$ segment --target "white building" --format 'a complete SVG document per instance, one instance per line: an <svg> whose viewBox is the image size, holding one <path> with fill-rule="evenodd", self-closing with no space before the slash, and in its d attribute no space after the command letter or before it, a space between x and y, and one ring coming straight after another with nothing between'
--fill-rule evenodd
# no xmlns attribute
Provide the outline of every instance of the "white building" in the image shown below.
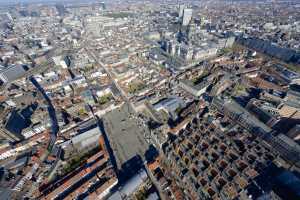
<svg viewBox="0 0 300 200"><path fill-rule="evenodd" d="M197 85L194 85L191 81L187 80L180 80L179 85L181 88L190 93L196 97L199 97L205 93L209 85L210 85L209 82L205 81L202 82Z"/></svg>
<svg viewBox="0 0 300 200"><path fill-rule="evenodd" d="M97 97L101 97L112 93L111 89L109 87L107 88L96 92Z"/></svg>
<svg viewBox="0 0 300 200"><path fill-rule="evenodd" d="M185 26L189 25L190 22L192 18L192 14L193 10L189 8L185 8L187 9L184 9L183 14L182 25Z"/></svg>
<svg viewBox="0 0 300 200"><path fill-rule="evenodd" d="M183 17L183 13L185 8L185 5L179 5L179 18L182 18Z"/></svg>

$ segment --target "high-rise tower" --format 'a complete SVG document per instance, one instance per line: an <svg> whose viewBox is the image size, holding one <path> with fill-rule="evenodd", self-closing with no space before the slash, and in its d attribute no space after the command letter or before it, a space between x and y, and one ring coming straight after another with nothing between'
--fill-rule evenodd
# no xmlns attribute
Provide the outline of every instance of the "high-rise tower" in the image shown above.
<svg viewBox="0 0 300 200"><path fill-rule="evenodd" d="M183 17L183 13L185 8L185 5L181 4L180 6L179 4L179 18L182 18Z"/></svg>
<svg viewBox="0 0 300 200"><path fill-rule="evenodd" d="M192 18L192 14L193 10L189 8L185 8L183 11L182 25L185 26L189 25L190 22Z"/></svg>

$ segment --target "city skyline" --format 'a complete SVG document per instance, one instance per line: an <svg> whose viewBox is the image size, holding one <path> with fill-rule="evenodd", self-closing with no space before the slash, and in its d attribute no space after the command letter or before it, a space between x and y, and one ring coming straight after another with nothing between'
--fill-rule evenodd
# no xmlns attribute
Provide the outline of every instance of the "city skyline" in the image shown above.
<svg viewBox="0 0 300 200"><path fill-rule="evenodd" d="M130 0L100 1L42 1L38 3L26 1L16 4L1 4L0 15L0 200L34 199L47 200L79 200L83 199L108 200L238 200L300 200L300 17L300 2L292 0L284 1L203 1L193 0L183 1L161 0L150 1Z"/></svg>

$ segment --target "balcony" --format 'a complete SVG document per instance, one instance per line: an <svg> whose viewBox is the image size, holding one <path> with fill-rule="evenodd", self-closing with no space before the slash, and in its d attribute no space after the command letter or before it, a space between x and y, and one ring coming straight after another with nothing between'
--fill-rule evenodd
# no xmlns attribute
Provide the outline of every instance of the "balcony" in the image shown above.
<svg viewBox="0 0 300 200"><path fill-rule="evenodd" d="M217 182L217 187L220 191L227 183L227 181L222 177L221 177L217 180L216 184Z"/></svg>
<svg viewBox="0 0 300 200"><path fill-rule="evenodd" d="M212 188L208 188L208 190L207 191L210 197L213 198L215 197L216 193Z"/></svg>
<svg viewBox="0 0 300 200"><path fill-rule="evenodd" d="M217 175L218 177L218 173L216 169L211 169L208 176L210 180L213 180Z"/></svg>
<svg viewBox="0 0 300 200"><path fill-rule="evenodd" d="M243 161L239 161L241 162L238 162L237 167L240 172L241 172L249 166Z"/></svg>
<svg viewBox="0 0 300 200"><path fill-rule="evenodd" d="M228 163L226 161L222 160L218 163L218 168L221 172L222 170L223 172L224 168L225 170L228 165Z"/></svg>
<svg viewBox="0 0 300 200"><path fill-rule="evenodd" d="M202 187L205 187L207 184L208 183L206 179L205 181L205 178L201 178L200 181L199 181Z"/></svg>
<svg viewBox="0 0 300 200"><path fill-rule="evenodd" d="M230 181L234 180L233 179L237 174L236 170L235 172L232 168L230 169L226 172L229 182Z"/></svg>

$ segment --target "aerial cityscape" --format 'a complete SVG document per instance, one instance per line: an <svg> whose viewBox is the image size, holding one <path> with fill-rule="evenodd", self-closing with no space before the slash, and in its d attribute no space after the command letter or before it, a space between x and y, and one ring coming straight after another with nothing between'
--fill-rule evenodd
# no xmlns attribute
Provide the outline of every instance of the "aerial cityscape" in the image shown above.
<svg viewBox="0 0 300 200"><path fill-rule="evenodd" d="M0 200L210 200L300 200L300 1L294 0L0 0Z"/></svg>

